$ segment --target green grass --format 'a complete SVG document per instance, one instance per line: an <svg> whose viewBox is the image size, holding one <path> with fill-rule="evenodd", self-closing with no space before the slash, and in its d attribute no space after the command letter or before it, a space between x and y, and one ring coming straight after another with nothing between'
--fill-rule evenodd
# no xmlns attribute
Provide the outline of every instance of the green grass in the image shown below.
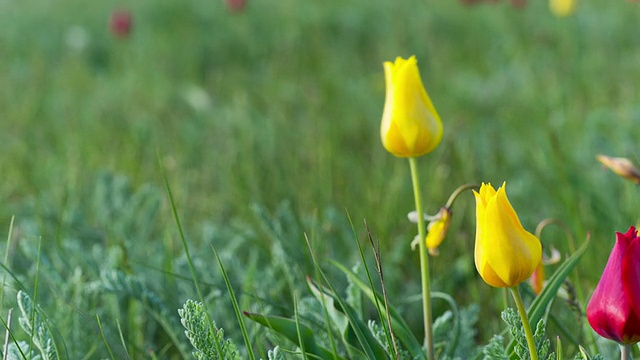
<svg viewBox="0 0 640 360"><path fill-rule="evenodd" d="M578 267L587 294L594 287L614 238L614 231L624 231L638 220L638 188L601 169L594 156L600 153L640 160L637 143L640 135L640 39L636 34L640 6L623 1L582 0L574 17L554 19L543 0L518 11L505 4L465 7L454 1L270 1L252 0L241 14L228 13L222 1L139 0L131 4L135 27L129 39L114 39L105 24L116 2L87 3L73 0L50 2L33 0L20 2L0 1L0 227L8 234L11 216L17 216L7 266L33 296L38 239L42 238L38 298L73 358L109 356L101 335L105 335L117 357L124 351L116 323L119 319L129 351L140 356L150 348L162 357L180 356L161 322L153 321L155 314L169 314L177 322L177 310L186 299L196 297L162 181L158 152L171 185L206 299L221 306L211 315L229 336L240 339L233 317L222 315L231 308L209 244L217 246L244 310L292 313L291 292L304 287L304 276L315 271L302 234L306 231L321 258L334 258L350 267L359 258L346 216L347 210L364 236L364 217L381 244L390 300L409 313L420 310L420 302L404 303L403 299L419 293L418 257L408 247L416 229L405 218L413 206L408 164L384 152L378 136L384 96L382 62L416 54L427 90L443 120L445 133L441 146L420 161L427 213L435 213L458 184L507 181L509 197L527 230L546 217L560 218L581 240L590 232L593 245ZM450 234L431 264L435 290L453 294L460 304L483 303L480 339L485 340L500 327L501 293L482 283L473 267L474 199L469 194L456 202ZM158 301L105 290L99 274L117 270L140 281ZM548 228L542 243L569 252L560 228ZM19 287L10 280L1 313L4 319ZM81 50L67 44L72 31L85 33L88 42ZM252 328L259 352L266 353L263 329Z"/></svg>

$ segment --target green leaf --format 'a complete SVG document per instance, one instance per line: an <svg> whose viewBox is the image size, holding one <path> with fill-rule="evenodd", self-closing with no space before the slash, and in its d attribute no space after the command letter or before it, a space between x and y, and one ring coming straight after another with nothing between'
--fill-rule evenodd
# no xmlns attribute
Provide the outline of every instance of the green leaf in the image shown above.
<svg viewBox="0 0 640 360"><path fill-rule="evenodd" d="M427 359L421 345L413 334L408 325L404 320L397 309L390 305L389 306L389 312L391 316L391 320L394 334L397 338L405 347L413 357L417 357L419 359ZM365 296L375 305L375 300L374 296L378 298L382 308L382 313L386 312L383 304L383 299L382 295L374 291L352 271L343 265L335 261L331 261L333 265L343 272L353 284L359 288Z"/></svg>
<svg viewBox="0 0 640 360"><path fill-rule="evenodd" d="M332 360L334 359L343 360L345 359L334 354L329 350L317 344L315 340L315 335L313 330L305 324L296 324L296 320L277 316L273 316L257 314L253 313L243 312L245 316L254 321L277 332L296 344L300 347L304 347L306 352L325 360ZM299 344L301 340L304 344ZM300 334L299 337L298 330Z"/></svg>

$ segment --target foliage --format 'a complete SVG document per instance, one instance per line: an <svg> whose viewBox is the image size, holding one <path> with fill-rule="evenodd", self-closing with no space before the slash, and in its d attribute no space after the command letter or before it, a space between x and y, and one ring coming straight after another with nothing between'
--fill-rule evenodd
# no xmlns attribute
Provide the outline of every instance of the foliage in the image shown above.
<svg viewBox="0 0 640 360"><path fill-rule="evenodd" d="M579 345L610 358L616 354L571 326L575 320L556 300L556 291L567 278L586 295L594 286L616 231L637 220L637 187L598 169L595 153L637 157L637 126L640 119L636 87L640 75L637 24L640 8L628 1L582 1L574 17L560 20L550 16L545 2L532 2L519 12L504 4L465 7L458 1L426 2L250 0L244 13L229 13L221 1L141 0L129 3L135 21L129 39L110 38L106 24L113 2L97 2L89 7L77 0L0 1L0 108L0 224L4 225L2 315L22 301L27 312L26 294L37 294L32 314L44 328L30 321L27 328L6 324L16 338L8 344L7 358L44 357L55 346L57 358L84 359L113 357L181 359L192 355L175 310L197 296L161 184L159 164L165 168L173 187L209 315L235 345L242 342L211 248L215 245L243 310L286 319L293 330L311 329L317 346L348 356L363 351L363 344L373 340L387 354L392 348L383 328L388 324L375 308L381 284L362 281L362 268L347 273L335 266L322 266L333 289L317 273L303 235L319 258L350 265L359 261L344 208L355 220L366 218L381 244L389 303L387 310L401 354L415 357L420 346L415 294L419 293L415 257L408 246L413 233L404 222L410 190L405 167L382 149L378 134L384 92L383 61L415 55L425 84L446 128L441 146L419 164L425 175L426 212L435 213L454 185L475 181L509 182L514 208L523 209L522 224L530 230L543 215L562 219L578 238L589 232L595 241L547 284L556 289L531 302L532 318L548 320L548 337L562 336L570 357L589 358ZM461 199L439 257L432 258L433 289L452 296L459 312L446 301L434 300L440 358L508 357L512 352L496 314L501 309L500 294L480 283L473 265L473 207L469 196ZM256 325L248 330L261 358L301 357L294 340ZM564 255L575 250L551 229L548 238ZM446 346L459 327L457 347ZM313 277L318 291L311 291L305 277ZM476 345L491 342L480 353ZM6 231L14 215L14 231ZM297 303L298 320L291 313Z"/></svg>
<svg viewBox="0 0 640 360"><path fill-rule="evenodd" d="M188 299L183 306L183 308L178 310L181 320L181 322L185 329L185 334L195 349L193 353L194 357L199 360L214 360L239 359L241 358L233 342L224 339L224 330L217 328L214 321L209 320L207 315L204 311L202 304Z"/></svg>
<svg viewBox="0 0 640 360"><path fill-rule="evenodd" d="M502 319L507 325L510 333L516 344L514 349L518 360L529 360L530 356L524 331L521 318L513 308L507 308L502 313ZM534 339L536 346L538 358L544 360L555 360L555 354L549 351L551 344L546 334L546 324L544 320L540 320L537 325L534 335ZM503 342L503 337L499 335L495 335L487 345L482 350L485 360L505 360L510 359L509 352Z"/></svg>
<svg viewBox="0 0 640 360"><path fill-rule="evenodd" d="M57 349L45 317L41 315L41 310L37 308L28 295L20 290L17 295L18 306L20 310L19 323L22 328L30 338L30 343L38 350L40 359L45 360L56 360L59 358Z"/></svg>

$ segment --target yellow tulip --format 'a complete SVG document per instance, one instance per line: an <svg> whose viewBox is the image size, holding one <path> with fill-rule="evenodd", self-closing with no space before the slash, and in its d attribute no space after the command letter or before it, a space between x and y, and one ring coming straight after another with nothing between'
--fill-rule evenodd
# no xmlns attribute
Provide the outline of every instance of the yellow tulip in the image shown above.
<svg viewBox="0 0 640 360"><path fill-rule="evenodd" d="M426 237L426 246L428 250L430 255L435 256L439 255L438 247L442 243L445 238L449 228L451 220L452 213L450 209L446 207L442 207L437 215L436 215L434 220L429 224L428 229L428 233Z"/></svg>
<svg viewBox="0 0 640 360"><path fill-rule="evenodd" d="M506 181L497 191L489 184L483 183L478 193L474 191L476 202L476 229L475 252L475 264L478 272L486 283L495 287L513 287L528 279L541 261L542 255L541 244L538 238L523 228L517 215L506 196Z"/></svg>
<svg viewBox="0 0 640 360"><path fill-rule="evenodd" d="M384 62L386 85L386 97L381 126L381 136L382 142L387 151L398 157L417 157L433 151L441 141L443 130L441 120L432 103L422 83L415 56L408 59L397 58L394 63Z"/></svg>
<svg viewBox="0 0 640 360"><path fill-rule="evenodd" d="M576 4L576 0L550 0L549 5L551 12L555 15L559 17L563 17L571 15L575 12Z"/></svg>

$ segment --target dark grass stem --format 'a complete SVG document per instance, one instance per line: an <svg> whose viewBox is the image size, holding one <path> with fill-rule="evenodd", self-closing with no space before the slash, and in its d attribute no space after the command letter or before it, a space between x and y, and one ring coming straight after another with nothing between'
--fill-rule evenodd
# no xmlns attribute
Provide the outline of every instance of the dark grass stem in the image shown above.
<svg viewBox="0 0 640 360"><path fill-rule="evenodd" d="M302 337L300 320L298 310L297 301L297 296L295 292L294 291L293 296L294 318L295 320L297 336L298 336L298 342L300 346L300 349L302 353L302 356L304 360L308 360L308 358L304 342Z"/></svg>
<svg viewBox="0 0 640 360"><path fill-rule="evenodd" d="M420 189L420 182L416 158L409 158L414 195L415 205L417 214L417 218L419 242L419 252L421 275L423 310L424 329L425 335L424 343L427 353L428 360L435 360L435 354L433 342L431 305L429 271L429 261L426 249L426 233L422 203L422 197Z"/></svg>
<svg viewBox="0 0 640 360"><path fill-rule="evenodd" d="M382 267L380 247L380 243L378 238L377 245L374 241L369 227L365 219L365 227L367 231L368 239L374 253L377 271L380 279L385 309L388 328L383 325L383 327L387 341L391 343L394 351L393 355L393 359L399 359L399 351L394 337L389 307L388 298L384 281L384 277ZM383 317L379 306L377 297L374 296L381 321L382 321ZM370 282L371 290L375 291L372 282Z"/></svg>
<svg viewBox="0 0 640 360"><path fill-rule="evenodd" d="M530 360L538 360L537 352L533 335L526 311L520 294L517 285L516 286L509 288L515 301L517 308L521 318L526 339L530 354Z"/></svg>
<svg viewBox="0 0 640 360"><path fill-rule="evenodd" d="M324 320L327 326L327 331L328 337L332 352L333 358L335 360L337 360L338 356L337 347L332 330L331 325L331 321L330 317L329 312L326 305L324 296L320 296L321 306L322 304L323 314ZM304 235L307 246L310 253L312 253L312 249L311 246L310 241L306 233ZM320 278L319 269L314 266L314 270L315 272L316 278ZM348 221L351 221L350 217Z"/></svg>
<svg viewBox="0 0 640 360"><path fill-rule="evenodd" d="M228 275L220 258L214 246L211 244L212 251L213 251L220 268L221 272L227 288L234 310L243 338L250 359L255 360L255 355L252 348L244 320L241 313L235 293L231 285Z"/></svg>

